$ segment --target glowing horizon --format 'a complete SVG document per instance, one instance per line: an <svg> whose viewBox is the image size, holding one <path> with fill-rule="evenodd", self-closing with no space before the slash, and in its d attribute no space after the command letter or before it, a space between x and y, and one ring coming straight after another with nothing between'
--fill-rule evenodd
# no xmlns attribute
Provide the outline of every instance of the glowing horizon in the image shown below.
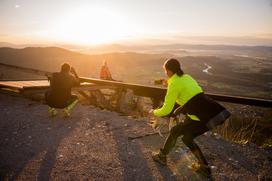
<svg viewBox="0 0 272 181"><path fill-rule="evenodd" d="M209 42L216 43L216 36L219 41L227 38L231 39L238 38L234 42L241 40L244 44L256 41L259 44L270 44L272 40L272 2L271 0L223 0L219 2L216 0L207 0L203 1L191 0L173 0L169 1L163 0L152 0L148 1L140 0L132 2L128 2L124 0L106 1L102 0L98 1L94 0L89 1L83 0L77 2L70 0L50 1L35 0L23 1L25 0L9 1L4 0L0 2L0 42L23 43L61 43L87 45L91 45L108 44L122 42L138 42L143 40L152 39L156 42L170 42L177 43L184 42L188 43L193 42L206 42L210 38Z"/></svg>

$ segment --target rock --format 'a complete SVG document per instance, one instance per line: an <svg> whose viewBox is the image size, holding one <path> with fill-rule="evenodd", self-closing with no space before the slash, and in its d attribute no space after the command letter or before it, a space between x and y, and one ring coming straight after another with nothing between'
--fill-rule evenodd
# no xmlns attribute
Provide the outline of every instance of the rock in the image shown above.
<svg viewBox="0 0 272 181"><path fill-rule="evenodd" d="M121 112L126 113L128 113L132 111L135 106L134 104L133 106L134 101L133 100L134 94L132 90L128 89L127 90L122 92L118 102L118 108Z"/></svg>
<svg viewBox="0 0 272 181"><path fill-rule="evenodd" d="M217 133L213 133L213 135L215 138L216 139L220 139L222 137Z"/></svg>
<svg viewBox="0 0 272 181"><path fill-rule="evenodd" d="M211 133L213 132L209 131L203 134L206 136L210 136L209 137L213 134Z"/></svg>
<svg viewBox="0 0 272 181"><path fill-rule="evenodd" d="M211 166L211 169L216 170L218 168L215 166Z"/></svg>

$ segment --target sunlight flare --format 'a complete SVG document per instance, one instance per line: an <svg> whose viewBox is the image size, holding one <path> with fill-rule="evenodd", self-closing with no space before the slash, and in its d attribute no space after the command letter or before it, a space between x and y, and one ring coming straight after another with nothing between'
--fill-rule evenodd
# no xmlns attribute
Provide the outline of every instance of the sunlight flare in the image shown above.
<svg viewBox="0 0 272 181"><path fill-rule="evenodd" d="M117 13L107 9L103 8L95 7L90 8L80 7L76 11L70 12L66 14L61 18L57 22L57 23L53 28L50 33L55 38L62 41L84 44L96 44L111 43L120 40L129 36L131 31L131 26L127 20L123 17Z"/></svg>

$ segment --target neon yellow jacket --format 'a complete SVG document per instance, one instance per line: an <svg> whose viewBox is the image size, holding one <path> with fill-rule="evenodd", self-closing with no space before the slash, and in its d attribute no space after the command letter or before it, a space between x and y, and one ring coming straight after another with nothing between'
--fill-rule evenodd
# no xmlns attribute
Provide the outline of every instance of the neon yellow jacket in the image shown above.
<svg viewBox="0 0 272 181"><path fill-rule="evenodd" d="M188 102L191 98L200 93L204 91L202 89L198 84L190 75L186 74L182 75L184 76L179 76L175 74L173 76L168 79L168 84L167 91L164 102L163 106L161 108L154 110L154 115L160 117L166 116L171 113L174 107L175 103L176 103L182 106ZM188 115L191 119L195 120L199 120L196 116L192 115Z"/></svg>

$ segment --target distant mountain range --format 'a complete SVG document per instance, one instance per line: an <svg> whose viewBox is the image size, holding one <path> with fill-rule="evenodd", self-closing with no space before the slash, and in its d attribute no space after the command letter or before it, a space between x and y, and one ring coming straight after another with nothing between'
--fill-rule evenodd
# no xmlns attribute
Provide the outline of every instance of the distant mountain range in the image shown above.
<svg viewBox="0 0 272 181"><path fill-rule="evenodd" d="M133 73L133 67L145 64L149 64L150 60L159 60L163 61L167 58L174 56L170 54L147 54L130 52L118 53L110 53L91 55L80 53L73 51L57 47L30 47L19 49L3 47L4 48L0 48L0 62L13 65L35 68L48 71L59 71L60 66L63 62L67 62L76 67L82 75L87 76L95 76L99 75L99 70L104 60L107 60L109 65L114 72L125 72L128 68L131 68L130 73ZM138 71L135 69L136 73Z"/></svg>
<svg viewBox="0 0 272 181"><path fill-rule="evenodd" d="M62 44L57 44L52 46L54 46L63 48L79 52L86 54L100 54L116 52L132 52L147 53L172 54L180 56L197 55L241 55L245 56L266 57L272 57L272 46L249 46L227 45L215 45L193 44L167 44L149 45L145 44L139 45L129 45L115 44L92 46L85 46ZM33 47L48 47L47 45L31 44L25 44L19 45L13 44L6 42L0 42L0 47L20 48Z"/></svg>

